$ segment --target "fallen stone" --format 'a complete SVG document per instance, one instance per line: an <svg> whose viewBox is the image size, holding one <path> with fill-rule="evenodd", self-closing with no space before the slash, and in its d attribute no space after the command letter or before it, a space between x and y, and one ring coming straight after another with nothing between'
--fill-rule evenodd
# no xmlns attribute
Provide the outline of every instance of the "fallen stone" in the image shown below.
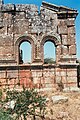
<svg viewBox="0 0 80 120"><path fill-rule="evenodd" d="M14 109L16 101L12 100L13 101L7 102L8 103L4 104L4 108L8 109L9 108Z"/></svg>
<svg viewBox="0 0 80 120"><path fill-rule="evenodd" d="M58 96L53 96L52 99L52 101L54 104L66 102L68 101L68 97L57 95Z"/></svg>
<svg viewBox="0 0 80 120"><path fill-rule="evenodd" d="M46 102L49 102L50 99L48 98L46 98Z"/></svg>

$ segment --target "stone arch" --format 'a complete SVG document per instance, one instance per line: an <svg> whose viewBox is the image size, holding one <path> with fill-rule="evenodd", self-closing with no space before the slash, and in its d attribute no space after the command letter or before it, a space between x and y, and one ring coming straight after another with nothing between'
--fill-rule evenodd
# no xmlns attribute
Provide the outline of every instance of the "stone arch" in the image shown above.
<svg viewBox="0 0 80 120"><path fill-rule="evenodd" d="M18 38L15 44L15 48L16 60L19 65L19 50L20 44L26 41L30 43L31 45L31 62L33 62L34 56L33 58L34 53L33 55L34 51L34 42L32 37L28 36L22 36Z"/></svg>
<svg viewBox="0 0 80 120"><path fill-rule="evenodd" d="M50 39L55 45L56 46L60 45L61 44L61 40L59 35L58 34L56 35L52 35L52 33L48 34L50 35L44 35L42 38L41 45L45 43L47 39L48 41Z"/></svg>
<svg viewBox="0 0 80 120"><path fill-rule="evenodd" d="M45 42L50 41L53 43L54 43L54 44L56 48L56 62L57 62L59 58L60 60L60 54L58 53L61 53L61 41L59 37L58 35L58 37L54 35L46 35L44 36L43 37L41 43L41 52L42 50L41 55L42 60L44 63L44 46ZM58 55L58 59L57 57Z"/></svg>

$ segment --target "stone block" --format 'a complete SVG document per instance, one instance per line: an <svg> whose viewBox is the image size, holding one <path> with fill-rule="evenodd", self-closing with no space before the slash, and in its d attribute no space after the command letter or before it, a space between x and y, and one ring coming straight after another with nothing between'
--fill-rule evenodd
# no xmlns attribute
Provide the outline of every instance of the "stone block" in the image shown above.
<svg viewBox="0 0 80 120"><path fill-rule="evenodd" d="M18 85L19 81L17 78L18 77L14 78L14 85Z"/></svg>
<svg viewBox="0 0 80 120"><path fill-rule="evenodd" d="M70 26L69 28L68 26L68 33L71 34L75 34L75 27L74 26Z"/></svg>
<svg viewBox="0 0 80 120"><path fill-rule="evenodd" d="M61 76L61 75L60 71L57 71L56 74L56 76Z"/></svg>
<svg viewBox="0 0 80 120"><path fill-rule="evenodd" d="M36 76L33 80L34 85L35 84L39 84L39 78L37 77Z"/></svg>
<svg viewBox="0 0 80 120"><path fill-rule="evenodd" d="M66 84L67 82L67 77L65 76L61 76L61 80L63 84Z"/></svg>
<svg viewBox="0 0 80 120"><path fill-rule="evenodd" d="M60 83L61 81L61 76L56 76L56 83Z"/></svg>
<svg viewBox="0 0 80 120"><path fill-rule="evenodd" d="M60 20L58 26L58 33L61 34L67 34L68 32L67 25L67 21L65 20Z"/></svg>
<svg viewBox="0 0 80 120"><path fill-rule="evenodd" d="M22 20L26 20L25 17L26 16L24 11L22 12L17 12L16 15L16 20L20 20L18 19Z"/></svg>
<svg viewBox="0 0 80 120"><path fill-rule="evenodd" d="M62 53L63 55L67 55L68 53L68 46L66 46L62 45Z"/></svg>
<svg viewBox="0 0 80 120"><path fill-rule="evenodd" d="M6 79L4 77L0 79L0 85L4 86L8 83L6 83Z"/></svg>
<svg viewBox="0 0 80 120"><path fill-rule="evenodd" d="M67 20L65 19L60 19L62 20L58 20L58 25L61 26L67 26Z"/></svg>
<svg viewBox="0 0 80 120"><path fill-rule="evenodd" d="M6 27L2 27L2 29L0 29L0 38L3 33L4 33L5 36L6 31Z"/></svg>
<svg viewBox="0 0 80 120"><path fill-rule="evenodd" d="M13 59L13 56L12 55L14 51L13 50L13 46L6 46L6 43L4 48L3 46L2 52L4 53L3 56L4 61L5 60L9 60ZM8 48L9 48L9 49L8 50Z"/></svg>
<svg viewBox="0 0 80 120"><path fill-rule="evenodd" d="M53 96L52 98L52 102L55 104L67 102L68 101L68 97L57 95L58 96Z"/></svg>
<svg viewBox="0 0 80 120"><path fill-rule="evenodd" d="M46 72L46 71L43 73L44 77L48 77L53 74L49 71Z"/></svg>
<svg viewBox="0 0 80 120"><path fill-rule="evenodd" d="M68 77L77 77L77 71L71 70L73 71L68 71L67 74Z"/></svg>
<svg viewBox="0 0 80 120"><path fill-rule="evenodd" d="M45 78L45 83L50 84L51 84L51 80L49 76L48 78Z"/></svg>
<svg viewBox="0 0 80 120"><path fill-rule="evenodd" d="M70 87L68 87L62 90L65 92L71 92L69 91L74 92L80 92L80 89L76 86L77 87L72 86Z"/></svg>
<svg viewBox="0 0 80 120"><path fill-rule="evenodd" d="M76 77L73 76L71 77L67 77L67 83L75 83L73 82L77 83L77 77L75 76Z"/></svg>
<svg viewBox="0 0 80 120"><path fill-rule="evenodd" d="M69 54L72 55L76 55L76 45L73 45L69 46Z"/></svg>
<svg viewBox="0 0 80 120"><path fill-rule="evenodd" d="M4 71L0 72L0 79L3 78L5 78L5 71L3 72Z"/></svg>
<svg viewBox="0 0 80 120"><path fill-rule="evenodd" d="M61 70L60 74L61 72L61 76L66 76L66 69L62 69L64 70Z"/></svg>
<svg viewBox="0 0 80 120"><path fill-rule="evenodd" d="M14 4L4 4L3 7L3 11L11 11L15 9L15 8Z"/></svg>
<svg viewBox="0 0 80 120"><path fill-rule="evenodd" d="M58 33L61 34L68 34L68 31L67 26L59 26L58 29Z"/></svg>
<svg viewBox="0 0 80 120"><path fill-rule="evenodd" d="M17 78L18 76L18 71L17 70L15 71L9 70L11 71L7 71L7 76L10 80L12 78Z"/></svg>
<svg viewBox="0 0 80 120"><path fill-rule="evenodd" d="M48 83L44 85L46 86L44 87L49 88L53 88L53 84L50 84Z"/></svg>
<svg viewBox="0 0 80 120"><path fill-rule="evenodd" d="M14 84L14 79L8 79L8 85L14 85L15 83Z"/></svg>
<svg viewBox="0 0 80 120"><path fill-rule="evenodd" d="M70 45L75 45L76 41L75 43L75 34L68 34L67 44Z"/></svg>
<svg viewBox="0 0 80 120"><path fill-rule="evenodd" d="M42 77L42 72L40 72L36 71L36 76L38 77Z"/></svg>
<svg viewBox="0 0 80 120"><path fill-rule="evenodd" d="M58 57L61 53L61 46L62 45L56 47L56 55L58 55Z"/></svg>
<svg viewBox="0 0 80 120"><path fill-rule="evenodd" d="M75 19L73 18L68 18L67 21L67 26L70 26L68 27L73 26L75 25Z"/></svg>
<svg viewBox="0 0 80 120"><path fill-rule="evenodd" d="M36 72L34 72L36 71L32 72L32 76L35 77L36 77Z"/></svg>
<svg viewBox="0 0 80 120"><path fill-rule="evenodd" d="M67 40L68 42L68 35L62 35L62 43L63 45L67 45L68 44Z"/></svg>
<svg viewBox="0 0 80 120"><path fill-rule="evenodd" d="M74 87L78 87L77 84L77 82L69 82L71 83L67 83L67 87L71 88Z"/></svg>

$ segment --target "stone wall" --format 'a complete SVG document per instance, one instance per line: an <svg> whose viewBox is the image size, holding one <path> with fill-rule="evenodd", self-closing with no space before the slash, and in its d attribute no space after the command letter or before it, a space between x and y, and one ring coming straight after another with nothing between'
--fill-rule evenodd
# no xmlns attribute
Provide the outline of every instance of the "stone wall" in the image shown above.
<svg viewBox="0 0 80 120"><path fill-rule="evenodd" d="M7 82L5 81L8 79L12 80L11 84L12 83L17 83L17 81L21 84L25 84L26 87L30 85L33 86L45 88L55 88L60 81L64 84L64 87L77 86L77 71L76 54L76 50L75 29L75 19L77 15L77 10L71 9L63 6L57 6L49 3L43 2L40 8L40 12L39 13L38 8L36 5L32 5L26 4L25 5L21 4L15 4L17 5L11 4L3 4L3 2L0 2L0 75L1 85L2 85ZM56 50L56 64L52 65L44 65L44 45L46 41L50 41L54 43ZM20 61L19 55L20 51L19 50L20 44L24 41L28 41L31 45L31 64L25 64L21 65L19 59Z"/></svg>

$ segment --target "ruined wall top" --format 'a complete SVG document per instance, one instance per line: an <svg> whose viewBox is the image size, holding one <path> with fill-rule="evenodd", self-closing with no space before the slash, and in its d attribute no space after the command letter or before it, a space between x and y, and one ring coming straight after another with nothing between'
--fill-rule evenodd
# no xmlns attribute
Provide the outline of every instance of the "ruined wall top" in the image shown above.
<svg viewBox="0 0 80 120"><path fill-rule="evenodd" d="M31 59L32 57L32 62L36 61L40 61L39 60L43 62L44 59L43 52L44 45L47 40L51 40L51 42L53 42L56 48L56 59L57 63L59 62L63 62L65 61L66 63L71 62L76 62L76 51L75 32L75 19L78 13L76 12L78 11L67 7L61 6L59 6L45 2L42 2L42 4L40 8L40 13L37 6L33 4L4 4L3 0L0 0L0 64L2 65L3 62L6 63L5 61L14 63L14 60L18 65L19 61L19 49L20 45L24 40L28 40L28 42L30 42L32 48Z"/></svg>
<svg viewBox="0 0 80 120"><path fill-rule="evenodd" d="M35 12L33 11L38 11L38 6L37 6L33 4L14 4L8 3L10 4L4 4L4 1L2 0L0 0L0 6L2 6L1 9L2 13L3 12L7 11L5 12L12 11L23 11L27 12L29 10ZM65 13L71 13L69 14L74 13L74 16L75 18L77 14L77 10L72 9L64 6L59 6L49 3L43 1L41 7L42 10L42 7L48 9L59 13L60 15L61 11L63 13L67 12Z"/></svg>

